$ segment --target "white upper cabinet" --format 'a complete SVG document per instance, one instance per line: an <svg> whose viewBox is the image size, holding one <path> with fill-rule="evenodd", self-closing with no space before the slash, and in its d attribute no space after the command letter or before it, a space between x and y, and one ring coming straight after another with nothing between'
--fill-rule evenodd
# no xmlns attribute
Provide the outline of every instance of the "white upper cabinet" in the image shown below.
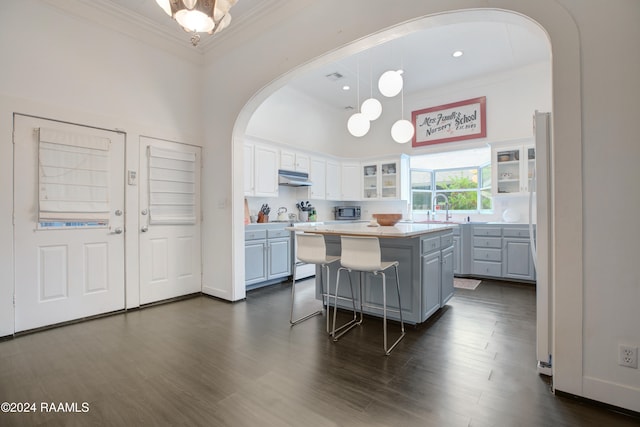
<svg viewBox="0 0 640 427"><path fill-rule="evenodd" d="M492 147L492 158L493 190L493 195L521 194L529 192L532 183L533 175L535 168L535 146L532 144L515 144L513 145L502 145Z"/></svg>
<svg viewBox="0 0 640 427"><path fill-rule="evenodd" d="M361 199L361 187L360 164L359 162L341 162L341 196L340 200L351 201L357 201Z"/></svg>
<svg viewBox="0 0 640 427"><path fill-rule="evenodd" d="M309 194L308 196L310 199L321 200L326 198L326 181L327 173L326 168L327 163L325 159L317 157L312 157L310 160L309 178L312 184L309 188Z"/></svg>
<svg viewBox="0 0 640 427"><path fill-rule="evenodd" d="M309 173L310 171L310 158L308 155L292 151L284 150L280 150L280 169L294 171Z"/></svg>
<svg viewBox="0 0 640 427"><path fill-rule="evenodd" d="M278 197L278 149L267 145L255 144L254 147L254 187L253 196L264 197Z"/></svg>
<svg viewBox="0 0 640 427"><path fill-rule="evenodd" d="M407 200L409 191L403 187L409 185L406 176L408 176L408 157L403 155L397 158L378 161L364 162L361 164L362 200Z"/></svg>
<svg viewBox="0 0 640 427"><path fill-rule="evenodd" d="M341 164L337 161L331 160L327 160L326 165L325 196L326 200L331 200L336 201L341 200Z"/></svg>

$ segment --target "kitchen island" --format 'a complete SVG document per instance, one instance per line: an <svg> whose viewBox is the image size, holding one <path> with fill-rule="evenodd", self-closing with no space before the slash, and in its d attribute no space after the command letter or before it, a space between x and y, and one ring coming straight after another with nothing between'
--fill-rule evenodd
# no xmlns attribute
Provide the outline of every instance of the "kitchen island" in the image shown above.
<svg viewBox="0 0 640 427"><path fill-rule="evenodd" d="M341 255L340 236L374 236L380 239L382 259L386 261L398 260L403 319L406 323L417 324L425 321L440 308L445 305L453 295L453 230L457 224L433 224L399 223L394 226L369 227L367 223L357 223L298 226L296 230L325 235L328 255ZM365 303L382 306L381 277L365 276L363 299ZM395 274L387 274L387 305L391 308L398 308L395 299ZM342 273L339 297L349 297L350 293L347 279ZM354 271L351 275L357 299L359 296L359 282L361 275ZM331 268L331 294L335 294L335 283L338 266L334 264ZM382 317L382 308L369 307L365 309L365 313ZM338 306L346 309L350 307L349 301L338 299ZM321 290L317 281L316 298L321 299ZM389 312L387 317L399 320L399 316L395 313ZM371 280L380 281L372 286ZM317 277L321 274L317 268Z"/></svg>

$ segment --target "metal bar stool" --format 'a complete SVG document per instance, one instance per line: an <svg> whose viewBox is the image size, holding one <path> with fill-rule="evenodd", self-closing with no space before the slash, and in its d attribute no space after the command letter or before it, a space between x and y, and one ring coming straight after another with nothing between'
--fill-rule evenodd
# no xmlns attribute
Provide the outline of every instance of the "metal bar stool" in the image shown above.
<svg viewBox="0 0 640 427"><path fill-rule="evenodd" d="M351 271L361 271L360 290L360 323L363 317L363 306L381 308L377 305L368 305L363 302L364 296L363 291L364 273L370 273L374 276L380 275L382 279L383 311L383 334L385 355L389 355L396 346L405 335L400 295L398 268L399 263L395 261L382 261L380 243L378 237L367 237L341 236L341 266L338 270L336 282L336 296L339 288L341 271L346 270L351 282ZM386 287L386 275L383 271L394 266L396 278L396 286L398 301L398 310L387 308ZM387 310L399 313L401 329L401 335L389 348L387 344ZM337 335L335 327L337 305L334 309L333 320L334 328L332 332L333 341L337 341L346 331Z"/></svg>
<svg viewBox="0 0 640 427"><path fill-rule="evenodd" d="M320 234L304 233L295 233L296 240L297 256L299 262L295 263L294 268L292 286L290 324L293 326L310 318L323 313L319 310L294 320L295 292L296 285L295 278L297 266L304 264L315 264L321 266L320 282L323 305L327 307L327 323L326 327L327 333L330 333L329 316L330 298L330 264L339 261L341 257L327 255L324 236ZM355 322L357 311L355 305L355 298L353 298L353 288L351 288L353 305L354 319L336 329L340 330ZM326 280L326 292L324 283ZM323 276L327 276L324 281ZM335 328L335 319L334 321L334 330Z"/></svg>

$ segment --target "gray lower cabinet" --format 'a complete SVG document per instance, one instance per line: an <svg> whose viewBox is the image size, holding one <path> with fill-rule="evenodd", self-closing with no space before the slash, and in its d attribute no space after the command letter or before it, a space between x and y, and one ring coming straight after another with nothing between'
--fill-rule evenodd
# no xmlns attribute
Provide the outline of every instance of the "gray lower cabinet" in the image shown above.
<svg viewBox="0 0 640 427"><path fill-rule="evenodd" d="M454 291L453 281L454 271L454 247L452 246L442 250L441 255L442 259L441 282L440 305L442 307L453 297Z"/></svg>
<svg viewBox="0 0 640 427"><path fill-rule="evenodd" d="M281 227L280 228L245 231L245 284L248 289L251 289L276 282L277 280L291 275L292 265L292 251L291 236L290 232Z"/></svg>
<svg viewBox="0 0 640 427"><path fill-rule="evenodd" d="M471 275L481 277L528 281L535 281L535 269L530 249L529 230L526 225L507 224L472 225L471 238ZM464 248L465 242L460 245Z"/></svg>
<svg viewBox="0 0 640 427"><path fill-rule="evenodd" d="M524 228L516 229L504 229L502 258L503 256L502 269L502 276L505 278L531 281L535 280L535 269L531 252L531 245L529 237L529 230Z"/></svg>
<svg viewBox="0 0 640 427"><path fill-rule="evenodd" d="M491 277L501 277L502 273L502 228L499 226L473 226L472 241L472 255L473 259L472 266L472 275Z"/></svg>
<svg viewBox="0 0 640 427"><path fill-rule="evenodd" d="M245 242L245 284L248 285L265 281L267 280L267 268L265 256L266 250L266 238L265 240Z"/></svg>
<svg viewBox="0 0 640 427"><path fill-rule="evenodd" d="M462 241L460 235L453 235L453 249L454 253L453 266L454 274L458 275L463 274L462 265Z"/></svg>
<svg viewBox="0 0 640 427"><path fill-rule="evenodd" d="M291 274L291 238L281 238L279 239L268 239L267 244L268 271L267 279L270 279L287 276Z"/></svg>
<svg viewBox="0 0 640 427"><path fill-rule="evenodd" d="M423 282L433 284L430 286L426 286L423 291L422 300L422 317L427 318L437 311L440 307L441 266L441 253L439 250L421 256L422 264L422 278Z"/></svg>

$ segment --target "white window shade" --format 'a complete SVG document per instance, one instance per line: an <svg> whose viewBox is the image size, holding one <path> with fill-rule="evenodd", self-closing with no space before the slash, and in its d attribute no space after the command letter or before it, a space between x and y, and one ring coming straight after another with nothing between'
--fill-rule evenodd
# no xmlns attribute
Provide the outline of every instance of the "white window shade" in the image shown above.
<svg viewBox="0 0 640 427"><path fill-rule="evenodd" d="M148 151L149 159L149 202L150 224L195 224L197 219L196 206L196 157L195 153L168 150L150 146Z"/></svg>
<svg viewBox="0 0 640 427"><path fill-rule="evenodd" d="M102 137L70 133L51 129L39 128L39 221L109 221L109 191L110 139Z"/></svg>

